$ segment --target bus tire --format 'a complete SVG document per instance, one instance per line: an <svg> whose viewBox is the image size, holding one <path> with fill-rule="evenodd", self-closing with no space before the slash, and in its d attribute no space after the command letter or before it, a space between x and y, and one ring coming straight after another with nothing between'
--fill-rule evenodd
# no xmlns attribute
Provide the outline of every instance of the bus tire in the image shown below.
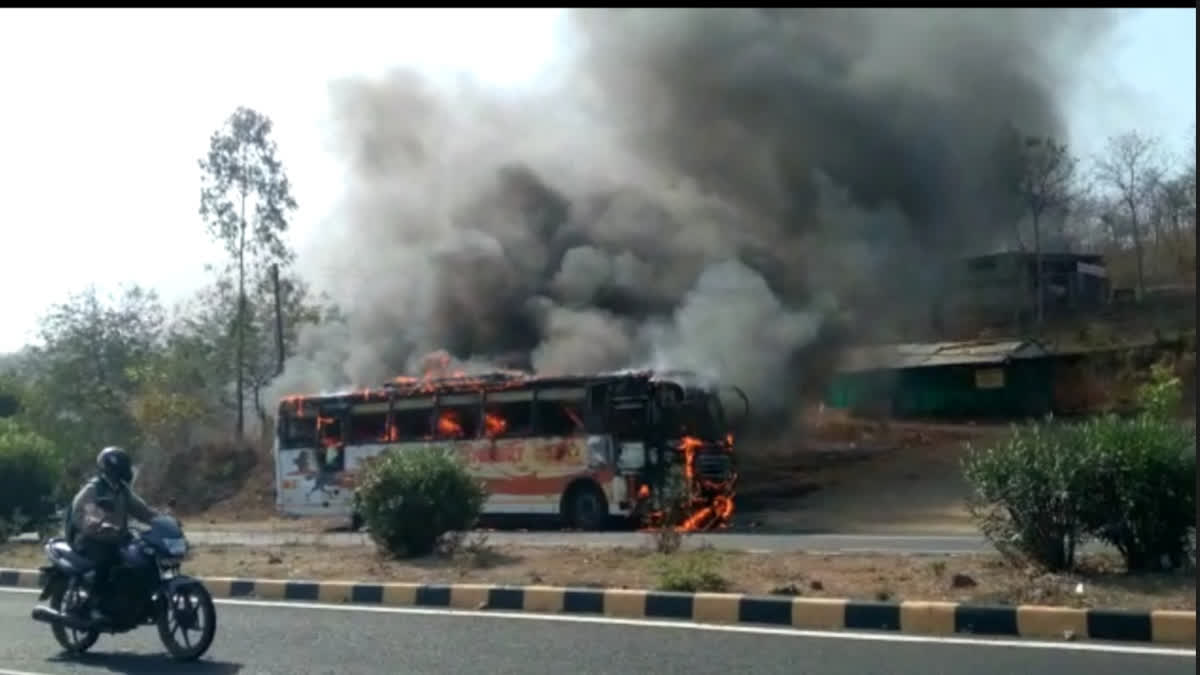
<svg viewBox="0 0 1200 675"><path fill-rule="evenodd" d="M350 532L358 532L364 527L364 519L361 514L352 512L350 522Z"/></svg>
<svg viewBox="0 0 1200 675"><path fill-rule="evenodd" d="M573 484L564 497L562 508L563 519L568 526L576 529L588 531L596 531L605 529L609 518L607 500L604 494L594 482L584 481Z"/></svg>

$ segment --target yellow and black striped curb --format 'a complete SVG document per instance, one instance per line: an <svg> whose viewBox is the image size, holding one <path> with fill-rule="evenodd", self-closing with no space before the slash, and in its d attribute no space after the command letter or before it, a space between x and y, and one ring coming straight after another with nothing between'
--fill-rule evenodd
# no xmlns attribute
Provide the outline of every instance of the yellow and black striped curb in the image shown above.
<svg viewBox="0 0 1200 675"><path fill-rule="evenodd" d="M853 600L711 593L683 593L640 590L458 584L444 585L220 578L203 578L212 595L219 598L279 600L393 606L559 613L627 618L688 620L700 622L768 625L817 630L875 630L938 635L962 634L1051 639L1067 638L1196 645L1196 611L1131 611L1043 606L977 606L948 602L865 602ZM42 582L39 570L0 569L0 587L41 588Z"/></svg>

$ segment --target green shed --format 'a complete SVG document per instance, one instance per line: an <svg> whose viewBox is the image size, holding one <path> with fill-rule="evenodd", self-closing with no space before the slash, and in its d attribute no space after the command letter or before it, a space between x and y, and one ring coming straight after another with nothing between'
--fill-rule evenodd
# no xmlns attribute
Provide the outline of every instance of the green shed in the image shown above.
<svg viewBox="0 0 1200 675"><path fill-rule="evenodd" d="M852 348L844 353L829 388L825 402L832 407L858 412L885 412L895 417L950 418L1020 417L1043 415L1051 411L1054 398L1054 359L1041 345L1033 341L977 341L973 342L904 344Z"/></svg>

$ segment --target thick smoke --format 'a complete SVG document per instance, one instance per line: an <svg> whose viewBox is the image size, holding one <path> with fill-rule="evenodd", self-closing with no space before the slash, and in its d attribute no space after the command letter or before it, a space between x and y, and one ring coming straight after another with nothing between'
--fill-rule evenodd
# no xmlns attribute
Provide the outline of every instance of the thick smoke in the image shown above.
<svg viewBox="0 0 1200 675"><path fill-rule="evenodd" d="M828 348L846 325L865 336L927 306L938 283L938 260L1001 243L1018 212L1005 142L1010 131L1064 136L1061 102L1086 49L1108 27L1109 16L1093 10L573 10L570 66L558 84L536 94L501 94L461 82L443 83L401 71L381 80L341 82L333 91L338 146L349 167L344 204L322 236L319 285L329 290L346 316L307 332L275 389L280 393L377 384L397 374L419 370L422 357L442 348L474 370L500 366L551 372L578 372L644 366L691 369L740 384L761 410L785 405L798 385L828 366Z"/></svg>

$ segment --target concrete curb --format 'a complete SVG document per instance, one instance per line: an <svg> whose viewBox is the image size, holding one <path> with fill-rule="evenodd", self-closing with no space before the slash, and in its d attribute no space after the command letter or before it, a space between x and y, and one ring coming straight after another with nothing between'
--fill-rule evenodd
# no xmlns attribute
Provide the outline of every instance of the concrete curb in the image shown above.
<svg viewBox="0 0 1200 675"><path fill-rule="evenodd" d="M961 634L1048 639L1085 639L1195 646L1196 642L1196 611L1132 611L1041 606L977 606L948 602L865 602L856 600L711 593L683 593L639 590L457 584L372 583L210 577L203 580L215 598L280 600L385 606L444 608L578 614L641 619L672 619L710 623L770 625L816 630L877 630L928 635ZM38 570L0 569L0 587L40 588L43 584Z"/></svg>

